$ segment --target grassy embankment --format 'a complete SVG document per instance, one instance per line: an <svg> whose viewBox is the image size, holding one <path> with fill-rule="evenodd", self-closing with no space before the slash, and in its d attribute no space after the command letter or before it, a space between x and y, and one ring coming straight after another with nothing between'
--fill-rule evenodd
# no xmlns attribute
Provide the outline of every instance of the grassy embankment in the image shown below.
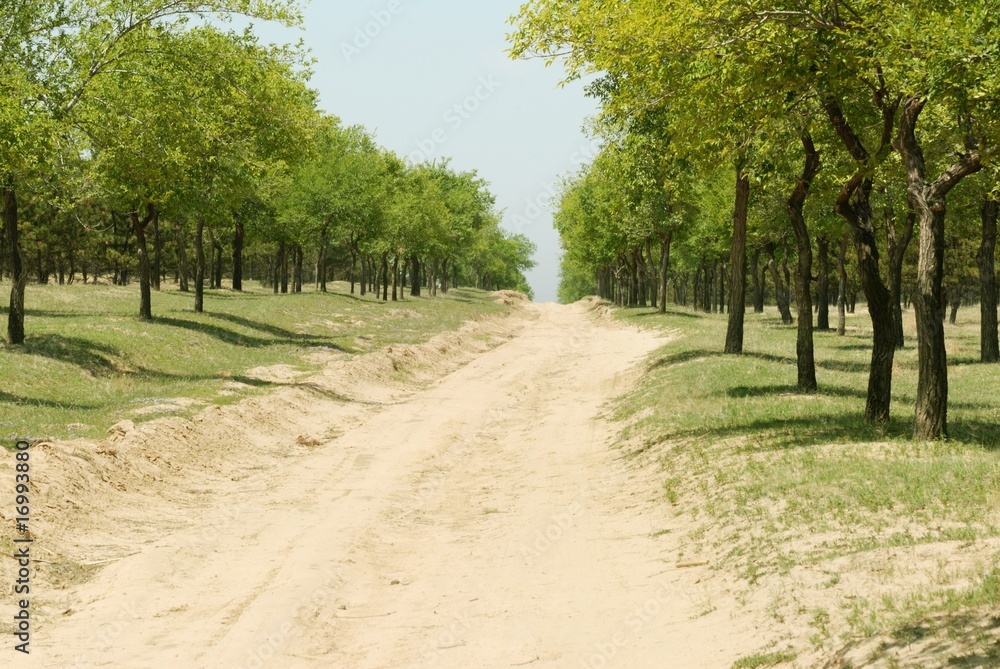
<svg viewBox="0 0 1000 669"><path fill-rule="evenodd" d="M640 388L621 402L617 412L630 426L624 435L630 457L655 458L663 469L665 502L674 505L682 529L680 559L711 556L714 568L739 575L741 606L766 601L766 612L778 626L808 625L812 642L790 653L780 644L738 662L737 667L786 665L798 656L825 657L859 639L880 638L862 664L836 660L830 666L931 666L932 654L909 664L894 664L897 651L921 639L945 639L934 646L947 666L1000 666L998 638L1000 599L1000 425L1000 366L979 365L978 308L961 310L958 326L948 326L951 383L950 442L916 444L910 440L917 375L915 341L896 357L892 424L880 429L862 423L870 352L870 321L862 314L852 317L847 338L828 332L816 333L819 392L805 396L796 390L795 328L782 325L776 315L748 316L744 357L721 356L726 316L707 316L676 308L663 317L648 310L618 311L620 319L642 326L674 330L678 337L653 357Z"/></svg>
<svg viewBox="0 0 1000 669"><path fill-rule="evenodd" d="M457 290L436 299L412 299L388 304L348 294L347 287L338 283L330 294L315 292L277 296L258 288L239 295L230 291L207 291L205 314L193 314L193 295L170 290L153 294L154 323L138 321L138 288L103 286L28 286L27 343L22 347L0 346L0 438L8 448L15 438L66 438L100 436L112 423L127 419L141 421L171 413L181 416L199 411L206 403L225 404L268 389L272 384L246 376L249 369L282 364L305 371L319 367L307 354L321 352L362 353L395 343L421 343L438 333L455 329L469 319L503 312L506 308L481 291Z"/></svg>

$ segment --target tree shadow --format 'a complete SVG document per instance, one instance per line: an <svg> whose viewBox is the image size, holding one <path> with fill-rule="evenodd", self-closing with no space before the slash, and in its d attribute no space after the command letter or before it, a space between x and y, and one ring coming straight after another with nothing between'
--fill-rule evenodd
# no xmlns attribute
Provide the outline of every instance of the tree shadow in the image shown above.
<svg viewBox="0 0 1000 669"><path fill-rule="evenodd" d="M726 394L731 398L755 398L773 396L787 396L791 395L839 397L866 400L868 395L865 391L834 386L823 386L811 393L805 393L799 390L797 386L789 385L771 385L767 386L738 386L727 389Z"/></svg>
<svg viewBox="0 0 1000 669"><path fill-rule="evenodd" d="M1 391L0 392L0 404L8 404L20 406L43 407L53 409L68 409L76 411L87 411L99 409L100 405L89 405L72 402L62 402L25 397Z"/></svg>
<svg viewBox="0 0 1000 669"><path fill-rule="evenodd" d="M154 322L167 326L187 330L211 337L230 345L245 348L263 348L283 344L330 347L342 352L350 352L335 344L332 338L300 334L234 316L212 315L211 317L270 334L274 337L268 338L253 336L208 323L176 318L157 318Z"/></svg>
<svg viewBox="0 0 1000 669"><path fill-rule="evenodd" d="M109 345L96 343L83 338L66 336L55 334L43 334L28 337L20 351L26 354L38 356L80 367L94 376L109 377L118 374L119 370L114 361L123 357L122 352Z"/></svg>
<svg viewBox="0 0 1000 669"><path fill-rule="evenodd" d="M343 352L345 350L329 342L328 338L318 336L303 334L272 325L229 314L212 313L204 315L210 318L221 320L249 329L265 333L280 341L313 344L318 341L323 341L325 345Z"/></svg>

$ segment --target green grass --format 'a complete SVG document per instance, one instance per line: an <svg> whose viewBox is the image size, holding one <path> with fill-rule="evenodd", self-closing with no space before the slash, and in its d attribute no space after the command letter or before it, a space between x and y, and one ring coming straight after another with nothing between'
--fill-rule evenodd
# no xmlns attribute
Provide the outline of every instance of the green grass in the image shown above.
<svg viewBox="0 0 1000 669"><path fill-rule="evenodd" d="M195 411L204 403L228 403L275 386L247 376L247 370L284 363L304 372L318 368L317 353L355 355L387 345L421 343L440 332L457 329L463 321L507 310L481 291L457 290L444 297L383 304L373 299L349 295L345 287L338 284L331 294L312 292L277 296L258 288L241 295L230 291L207 291L205 315L193 313L193 295L169 290L153 295L154 322L139 322L137 287L85 286L28 286L25 346L0 348L0 438L8 444L16 438L68 438L101 435L113 423L126 419L140 421L164 414L141 409L159 406L181 416ZM198 402L186 408L169 403L176 397Z"/></svg>
<svg viewBox="0 0 1000 669"><path fill-rule="evenodd" d="M793 651L789 650L788 651L764 653L760 653L740 659L732 665L732 669L758 669L768 667L773 667L782 664L791 662L795 660L798 654Z"/></svg>
<svg viewBox="0 0 1000 669"><path fill-rule="evenodd" d="M665 502L695 521L683 540L683 549L710 550L720 556L720 568L733 570L751 587L769 576L784 576L800 565L817 567L837 558L891 548L954 541L972 543L1000 535L1000 392L1000 365L979 365L978 308L962 309L958 326L947 326L950 366L950 441L920 444L911 440L917 373L915 341L896 356L891 423L877 428L863 423L870 350L870 323L865 315L852 316L847 338L828 331L815 333L819 392L804 395L796 390L795 328L783 326L774 314L747 315L745 355L722 356L727 317L697 314L677 308L662 316L648 310L618 311L619 318L637 325L670 331L677 337L653 356L638 389L621 400L615 413L628 424L621 442L628 457L655 458L663 468ZM966 596L978 598L962 606L1000 606L1000 589L991 587L982 572L962 589L945 584L913 598L901 594L893 608L861 598L854 606L862 610L849 624L861 635L880 625L891 626L947 609Z"/></svg>

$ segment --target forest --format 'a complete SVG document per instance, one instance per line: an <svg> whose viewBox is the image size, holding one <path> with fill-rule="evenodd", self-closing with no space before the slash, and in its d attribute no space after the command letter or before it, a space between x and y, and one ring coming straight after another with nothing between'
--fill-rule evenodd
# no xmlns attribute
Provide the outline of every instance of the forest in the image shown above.
<svg viewBox="0 0 1000 669"><path fill-rule="evenodd" d="M448 160L415 164L378 145L373 133L360 126L348 126L319 107L318 94L309 87L312 60L303 47L263 44L246 22L302 23L301 2L287 0L1 0L0 9L0 184L5 242L0 259L0 278L11 285L6 339L15 346L25 342L26 285L89 283L139 284L138 317L149 321L156 313L154 295L168 284L192 295L194 312L206 310L205 289L242 290L245 281L255 280L279 293L301 292L306 285L324 291L332 280L349 281L353 291L395 301L408 293L433 295L457 285L529 291L523 272L532 267L534 246L526 237L504 231L490 186L476 172L454 170Z"/></svg>
<svg viewBox="0 0 1000 669"><path fill-rule="evenodd" d="M513 55L563 63L568 81L583 80L602 108L591 129L604 141L601 156L564 182L555 219L564 247L561 298L568 301L593 292L624 307L676 304L729 314L725 353L743 354L745 313L776 304L786 325L797 324L796 356L799 392L817 391L814 330L845 329L845 312L866 307L873 336L865 418L873 426L889 422L895 352L915 343L920 361L913 437L932 440L948 436L948 356L944 331L963 306L981 305L981 363L998 362L996 242L1000 177L994 159L1000 143L1000 31L997 2L791 2L607 0L533 0L513 20ZM903 308L915 312L916 332L904 332Z"/></svg>

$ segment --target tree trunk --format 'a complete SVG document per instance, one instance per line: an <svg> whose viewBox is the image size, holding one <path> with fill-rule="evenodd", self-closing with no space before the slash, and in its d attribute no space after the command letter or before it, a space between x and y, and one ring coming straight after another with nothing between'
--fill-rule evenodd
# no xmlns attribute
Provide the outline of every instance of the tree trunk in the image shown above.
<svg viewBox="0 0 1000 669"><path fill-rule="evenodd" d="M845 234L838 249L838 254L837 259L839 282L838 303L838 321L837 334L842 337L846 335L847 292L847 260L846 256L849 243L849 237Z"/></svg>
<svg viewBox="0 0 1000 669"><path fill-rule="evenodd" d="M280 294L289 294L289 278L290 278L288 257L289 248L283 241L279 246L278 267L280 283Z"/></svg>
<svg viewBox="0 0 1000 669"><path fill-rule="evenodd" d="M399 289L398 285L399 281L399 255L398 253L394 255L392 270L392 301L397 303L399 294Z"/></svg>
<svg viewBox="0 0 1000 669"><path fill-rule="evenodd" d="M383 289L383 293L382 300L387 303L389 299L389 293L388 295L390 281L388 259L388 253L383 253L381 261Z"/></svg>
<svg viewBox="0 0 1000 669"><path fill-rule="evenodd" d="M321 233L320 248L319 257L317 265L317 277L320 291L324 293L328 292L327 277L327 271L329 248L330 243L329 234L329 229L330 223L328 219L323 227Z"/></svg>
<svg viewBox="0 0 1000 669"><path fill-rule="evenodd" d="M943 318L942 287L944 270L946 199L951 189L965 177L981 169L981 158L977 152L969 152L962 156L933 183L928 182L922 149L914 133L926 99L910 98L903 103L896 148L900 154L907 172L908 200L920 226L920 254L914 303L917 317L919 370L914 438L931 440L947 437L948 385L948 369Z"/></svg>
<svg viewBox="0 0 1000 669"><path fill-rule="evenodd" d="M672 241L672 232L667 232L661 236L659 274L659 313L665 314L667 305L667 281Z"/></svg>
<svg viewBox="0 0 1000 669"><path fill-rule="evenodd" d="M151 264L148 251L145 231L147 226L155 217L155 205L149 205L150 214L144 219L140 219L138 212L133 209L130 214L133 230L136 236L136 250L139 263L140 285L140 300L139 319L144 320L152 320L151 301Z"/></svg>
<svg viewBox="0 0 1000 669"><path fill-rule="evenodd" d="M204 313L204 291L205 271L204 236L205 220L204 215L199 215L197 220L195 245L196 257L195 280L194 278L195 290L195 313Z"/></svg>
<svg viewBox="0 0 1000 669"><path fill-rule="evenodd" d="M744 326L746 307L745 303L746 293L746 270L747 260L746 253L747 225L750 190L750 181L748 176L743 172L742 168L738 168L737 173L733 235L730 266L731 272L729 298L729 318L725 348L725 354L742 354L744 342Z"/></svg>
<svg viewBox="0 0 1000 669"><path fill-rule="evenodd" d="M978 256L981 290L981 362L986 363L1000 363L1000 336L998 336L998 289L995 265L998 214L1000 214L1000 202L987 198L982 205L982 239Z"/></svg>
<svg viewBox="0 0 1000 669"><path fill-rule="evenodd" d="M814 392L817 388L814 351L813 328L812 297L811 285L813 260L811 241L803 214L803 209L808 196L812 181L820 169L820 157L809 134L803 134L801 139L806 158L802 175L798 180L794 191L787 204L787 208L796 240L798 253L798 261L795 276L795 287L798 316L797 351L798 387L801 392Z"/></svg>
<svg viewBox="0 0 1000 669"><path fill-rule="evenodd" d="M245 225L240 221L236 221L235 226L235 232L233 242L233 290L239 292L243 292L243 251L245 243Z"/></svg>
<svg viewBox="0 0 1000 669"><path fill-rule="evenodd" d="M299 294L303 292L303 284L304 274L303 270L304 266L304 252L300 244L296 244L293 249L294 259L294 293Z"/></svg>
<svg viewBox="0 0 1000 669"><path fill-rule="evenodd" d="M420 282L421 265L418 257L415 255L411 257L411 297L421 297L421 280Z"/></svg>
<svg viewBox="0 0 1000 669"><path fill-rule="evenodd" d="M962 285L956 285L947 292L950 299L950 313L949 320L950 324L955 325L957 322L957 315L962 303L964 292Z"/></svg>
<svg viewBox="0 0 1000 669"><path fill-rule="evenodd" d="M788 325L792 324L794 320L791 314L788 296L788 290L781 276L780 269L775 257L776 246L773 242L769 242L763 249L769 258L768 268L774 284L776 304L784 324Z"/></svg>
<svg viewBox="0 0 1000 669"><path fill-rule="evenodd" d="M179 289L182 293L190 291L188 275L188 265L185 230L182 222L179 221L175 223L175 232L177 240L178 256L178 273Z"/></svg>
<svg viewBox="0 0 1000 669"><path fill-rule="evenodd" d="M25 311L25 289L27 281L27 274L20 245L17 196L12 180L8 180L3 191L4 202L3 211L4 225L8 255L10 259L12 284L8 318L8 342L13 345L23 345L25 337L24 325Z"/></svg>
<svg viewBox="0 0 1000 669"><path fill-rule="evenodd" d="M152 223L153 229L153 237L154 249L152 269L152 286L157 292L161 291L162 255L162 249L163 243L159 221L159 210L154 208Z"/></svg>
<svg viewBox="0 0 1000 669"><path fill-rule="evenodd" d="M902 300L902 272L905 253L910 243L915 225L916 217L912 211L908 213L905 223L901 231L897 229L895 214L890 208L886 214L886 224L888 244L889 264L889 284L895 341L898 350L905 348L905 335L903 323Z"/></svg>
<svg viewBox="0 0 1000 669"><path fill-rule="evenodd" d="M875 234L870 199L873 186L871 175L873 156L867 150L844 116L838 102L832 98L827 98L823 102L830 124L859 166L855 173L843 186L834 210L845 219L851 229L859 263L858 270L866 297L873 328L873 349L865 414L865 421L872 423L888 423L890 416L892 375L895 347L890 293L883 282L880 271L880 259ZM881 89L876 91L875 98L883 117L881 142L874 158L880 162L890 146L899 100L888 102L887 92Z"/></svg>
<svg viewBox="0 0 1000 669"><path fill-rule="evenodd" d="M445 258L442 262L441 287L442 294L447 295L450 289L450 279L449 275L450 267L450 258Z"/></svg>
<svg viewBox="0 0 1000 669"><path fill-rule="evenodd" d="M830 248L829 241L821 236L817 241L817 246L819 265L817 287L817 328L821 331L830 331L829 313L830 309L830 284L829 277L830 273L829 260Z"/></svg>
<svg viewBox="0 0 1000 669"><path fill-rule="evenodd" d="M751 263L751 272L753 276L754 312L759 314L764 312L764 276L761 271L760 264L761 249L757 248L754 253Z"/></svg>

